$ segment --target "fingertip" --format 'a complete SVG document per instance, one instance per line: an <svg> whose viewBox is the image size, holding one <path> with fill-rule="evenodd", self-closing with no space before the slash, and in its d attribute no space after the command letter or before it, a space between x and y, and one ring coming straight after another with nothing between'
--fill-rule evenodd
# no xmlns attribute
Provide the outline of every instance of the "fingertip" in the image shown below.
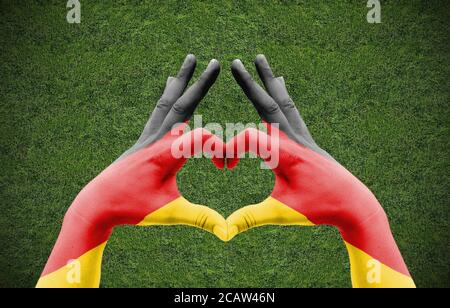
<svg viewBox="0 0 450 308"><path fill-rule="evenodd" d="M213 234L215 235L221 240L225 242L228 241L229 235L228 237L228 232L227 228L221 227L223 226L216 225L213 229Z"/></svg>
<svg viewBox="0 0 450 308"><path fill-rule="evenodd" d="M236 149L235 148L238 141L237 137L234 137L233 139L228 142L225 146L225 155L227 167L228 170L233 170L238 164L240 159Z"/></svg>
<svg viewBox="0 0 450 308"><path fill-rule="evenodd" d="M220 66L220 62L216 59L212 59L209 63L207 69L207 71L212 71L215 75L219 73L221 68Z"/></svg>
<svg viewBox="0 0 450 308"><path fill-rule="evenodd" d="M227 241L230 241L239 234L239 230L236 225L232 225L230 226L229 224L228 228Z"/></svg>
<svg viewBox="0 0 450 308"><path fill-rule="evenodd" d="M227 168L228 170L232 170L238 165L239 161L239 159L237 158L228 158L227 161Z"/></svg>
<svg viewBox="0 0 450 308"><path fill-rule="evenodd" d="M263 64L268 63L267 59L264 54L258 54L255 59L255 64Z"/></svg>
<svg viewBox="0 0 450 308"><path fill-rule="evenodd" d="M255 84L254 83L253 79L250 74L245 67L241 60L237 59L233 61L231 68L232 73L235 79L247 95L248 90L249 91L254 91Z"/></svg>
<svg viewBox="0 0 450 308"><path fill-rule="evenodd" d="M225 163L224 159L216 158L212 158L212 161L214 165L215 165L217 169L222 170L225 168Z"/></svg>
<svg viewBox="0 0 450 308"><path fill-rule="evenodd" d="M214 58L210 60L209 65L219 65L220 67L220 62L216 59Z"/></svg>
<svg viewBox="0 0 450 308"><path fill-rule="evenodd" d="M218 76L220 72L220 64L217 60L213 59L212 59L205 70L202 74L199 80L201 80L206 83L204 84L212 85L212 83L214 83Z"/></svg>
<svg viewBox="0 0 450 308"><path fill-rule="evenodd" d="M256 58L254 62L256 68L259 75L262 80L266 85L267 87L267 82L272 80L275 77L272 71L265 55L261 54L256 57Z"/></svg>
<svg viewBox="0 0 450 308"><path fill-rule="evenodd" d="M190 54L187 55L185 59L186 62L192 62L196 61L196 57L195 55L190 53Z"/></svg>
<svg viewBox="0 0 450 308"><path fill-rule="evenodd" d="M244 68L244 66L241 60L240 59L237 59L233 60L231 67L232 71L236 71L240 70Z"/></svg>
<svg viewBox="0 0 450 308"><path fill-rule="evenodd" d="M166 82L166 87L170 85L170 84L175 78L171 76L169 77L168 78Z"/></svg>
<svg viewBox="0 0 450 308"><path fill-rule="evenodd" d="M284 87L285 85L285 80L283 76L279 77L277 79Z"/></svg>
<svg viewBox="0 0 450 308"><path fill-rule="evenodd" d="M184 68L191 68L189 69L195 68L196 64L197 64L197 60L194 54L188 54L185 59L183 65Z"/></svg>
<svg viewBox="0 0 450 308"><path fill-rule="evenodd" d="M192 54L188 54L185 59L179 72L178 73L177 77L187 83L192 76L196 67L197 61L195 55Z"/></svg>

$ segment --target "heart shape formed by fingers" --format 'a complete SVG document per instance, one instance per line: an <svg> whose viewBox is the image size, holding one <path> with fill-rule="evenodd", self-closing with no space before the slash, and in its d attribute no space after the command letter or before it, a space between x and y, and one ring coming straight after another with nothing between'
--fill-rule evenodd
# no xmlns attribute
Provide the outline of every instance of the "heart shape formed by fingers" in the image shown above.
<svg viewBox="0 0 450 308"><path fill-rule="evenodd" d="M209 217L214 217L214 221L219 222L214 226L210 227L206 216L196 219L191 225L205 229L213 233L220 239L224 241L230 241L238 234L259 226L272 225L288 225L311 226L318 224L336 224L341 219L348 219L338 217L327 208L320 204L329 202L326 198L333 198L332 192L337 184L328 180L329 172L345 174L345 169L339 165L306 147L293 141L275 126L266 123L267 133L253 128L247 129L230 140L227 144L223 144L216 136L213 140L214 148L202 148L206 152L211 153L215 164L221 170L225 164L229 170L235 168L242 157L249 152L256 155L264 160L267 167L275 173L275 186L270 196L261 203L247 206L236 211L225 220L221 215L212 209L208 209ZM199 146L184 137L184 142L193 148L188 147L187 156L192 157L198 150ZM186 206L178 211L179 214L187 217L195 215L185 212L193 206ZM324 196L321 192L328 189L330 193ZM223 163L219 160L220 154L224 154ZM308 206L312 203L316 205L314 207ZM321 181L315 183L315 178ZM182 201L188 205L188 201ZM222 219L226 221L224 225Z"/></svg>
<svg viewBox="0 0 450 308"><path fill-rule="evenodd" d="M247 129L230 140L226 145L226 164L229 169L234 169L237 165L244 154L249 152L256 155L264 160L267 167L275 173L275 186L270 196L265 200L260 203L247 206L236 211L227 218L228 240L229 241L239 234L253 228L268 225L295 225L310 226L315 225L307 217L300 212L288 206L281 201L279 197L288 194L292 194L291 188L292 184L288 177L282 176L292 167L299 163L301 152L295 148L286 135L285 135L274 126L266 124L268 133L253 128Z"/></svg>
<svg viewBox="0 0 450 308"><path fill-rule="evenodd" d="M137 142L93 180L79 193L67 212L57 241L37 286L42 287L88 287L99 286L102 254L113 229L121 225L151 226L156 225L189 225L208 231L223 241L229 241L240 233L252 228L265 225L331 225L339 228L349 252L354 286L372 286L373 275L367 272L367 265L374 264L379 268L379 277L383 276L383 282L378 282L376 286L401 286L410 287L414 285L391 233L386 214L370 190L326 152L316 144L288 92L283 77L275 77L264 55L259 55L254 62L266 90L254 81L240 60L233 61L231 69L234 77L267 126L267 133L256 129L246 129L226 143L204 128L186 132L188 121L219 75L220 65L216 59L212 59L197 81L188 87L196 66L196 57L188 54L176 77L169 77L163 93ZM236 211L226 219L216 211L206 206L194 204L183 198L177 187L176 176L186 161L200 153L208 154L216 167L234 169L245 153L250 152L263 159L275 175L275 185L270 197L258 204L247 206ZM77 265L83 281L73 282L71 263Z"/></svg>
<svg viewBox="0 0 450 308"><path fill-rule="evenodd" d="M225 220L220 214L211 209L203 208L204 212L199 214L190 203L183 198L182 206L172 208L165 206L161 211L151 215L154 221L157 214L163 217L156 220L158 224L173 224L184 220L183 224L187 224L207 230L213 233L220 239L224 241L230 241L238 234L252 228L264 225L314 225L305 216L272 197L277 191L284 188L278 182L271 197L259 204L245 207L236 211ZM249 151L264 159L268 168L273 170L276 174L282 171L288 159L293 159L283 151L279 151L281 141L284 147L288 140L280 139L280 131L268 125L268 134L255 129L247 129L233 138L225 145L217 137L211 138L211 142L198 142L190 140L192 135L195 139L195 134L188 135L174 142L172 154L179 157L183 151L185 157L192 157L203 147L203 151L212 155L212 160L220 170L226 164L229 169L235 168L242 157ZM195 217L187 220L196 223L187 223L185 217ZM224 157L221 163L219 157ZM279 163L281 158L283 162Z"/></svg>
<svg viewBox="0 0 450 308"><path fill-rule="evenodd" d="M216 211L206 206L194 204L182 197L178 190L176 182L176 174L186 162L190 158L195 156L201 152L209 156L214 165L219 169L223 169L225 162L225 151L226 147L222 140L207 130L199 128L185 133L187 125L183 124L171 130L172 131L157 143L160 149L149 149L149 153L152 153L152 163L162 174L154 171L154 177L160 178L157 182L158 187L152 191L156 192L160 191L165 200L161 202L156 210L146 209L147 215L140 215L140 221L135 224L141 226L164 225L188 225L200 228L214 234L222 240L226 241L228 238L227 226L225 218ZM170 200L167 200L168 192L170 192Z"/></svg>

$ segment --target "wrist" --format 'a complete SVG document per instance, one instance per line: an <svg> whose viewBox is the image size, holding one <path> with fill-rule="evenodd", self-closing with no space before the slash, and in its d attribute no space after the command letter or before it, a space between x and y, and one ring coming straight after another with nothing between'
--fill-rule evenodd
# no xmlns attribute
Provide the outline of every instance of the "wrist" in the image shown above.
<svg viewBox="0 0 450 308"><path fill-rule="evenodd" d="M340 189L339 197L333 201L333 204L337 204L336 206L338 214L333 225L337 227L340 230L346 233L356 232L355 229L359 233L371 218L382 224L383 220L388 221L384 210L375 196L367 186L366 186L356 178L352 176L350 183L344 183L344 188Z"/></svg>
<svg viewBox="0 0 450 308"><path fill-rule="evenodd" d="M381 206L373 212L367 215L361 217L357 215L350 220L348 220L343 224L337 227L339 230L345 241L350 243L355 242L370 242L374 240L377 236L377 234L384 234L388 228L390 232L389 222L386 213Z"/></svg>
<svg viewBox="0 0 450 308"><path fill-rule="evenodd" d="M80 212L78 208L72 205L65 214L62 228L69 230L74 230L80 235L78 236L88 235L93 238L102 238L109 237L112 231L113 227L111 224L104 221L99 217L93 216L88 215L87 217Z"/></svg>
<svg viewBox="0 0 450 308"><path fill-rule="evenodd" d="M347 246L349 244L372 260L373 259L387 266L392 269L409 277L410 275L393 236L390 228L388 218L385 212L380 206L377 211L366 217L365 220L359 222L353 225L347 225L343 228L340 228L340 232Z"/></svg>
<svg viewBox="0 0 450 308"><path fill-rule="evenodd" d="M42 274L44 276L64 267L73 260L79 259L83 255L105 243L110 238L111 230L98 225L94 225L79 214L72 206L67 212L64 218L60 233L47 263Z"/></svg>
<svg viewBox="0 0 450 308"><path fill-rule="evenodd" d="M111 210L113 208L111 199L108 193L105 193L101 186L98 185L95 179L85 187L77 196L66 213L65 218L69 221L76 220L80 222L84 227L89 229L91 233L100 234L112 229L117 224L115 224Z"/></svg>

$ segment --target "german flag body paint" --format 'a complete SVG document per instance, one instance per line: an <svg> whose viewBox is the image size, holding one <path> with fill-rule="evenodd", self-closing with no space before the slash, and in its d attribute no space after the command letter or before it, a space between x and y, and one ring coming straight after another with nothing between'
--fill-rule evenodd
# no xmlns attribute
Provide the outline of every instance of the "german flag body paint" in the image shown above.
<svg viewBox="0 0 450 308"><path fill-rule="evenodd" d="M249 129L238 135L227 144L227 166L232 169L237 163L241 154L238 145L245 144L245 152L251 151L263 158L276 175L275 188L269 199L259 205L241 209L227 219L230 231L230 238L251 227L266 224L298 224L333 225L339 229L345 241L350 255L353 285L357 287L414 287L413 282L390 231L388 221L383 209L369 189L342 166L328 153L316 143L289 93L283 76L276 77L265 55L258 55L254 62L258 74L264 85L265 90L255 81L239 58L233 61L231 69L235 79L254 106L261 118L268 126L268 134L272 137L267 139L267 134ZM272 149L268 159L259 149ZM281 204L293 210L283 210Z"/></svg>
<svg viewBox="0 0 450 308"><path fill-rule="evenodd" d="M194 226L209 231L225 241L227 237L227 226L224 218L213 210L203 206L192 204L181 196L176 185L176 173L188 158L175 159L171 153L171 145L178 138L169 133L164 138L148 147L134 153L110 166L85 187L76 198L66 214L60 234L36 287L98 287L100 282L102 253L114 227L121 225L173 225L180 224ZM183 139L180 143L192 146L195 141L201 143L200 150L205 142L214 143L218 150L223 151L223 142L210 133L201 128L179 137ZM212 158L218 168L223 168L223 159ZM190 155L196 155L193 149Z"/></svg>
<svg viewBox="0 0 450 308"><path fill-rule="evenodd" d="M361 288L414 288L415 284L409 272L392 235L387 218L383 210L379 211L371 215L362 223L355 226L351 226L341 227L337 225L344 240L350 257L352 283L354 287ZM296 218L300 225L324 225L321 221L315 221L303 213L297 212L300 215ZM278 196L278 200L273 197L273 199L290 208L285 202L288 202L284 196ZM295 215L291 215L290 220L295 222ZM325 224L332 225L332 221Z"/></svg>
<svg viewBox="0 0 450 308"><path fill-rule="evenodd" d="M339 164L322 156L308 148L302 147L302 157L301 174L293 176L298 194L285 193L291 189L285 186L285 181L277 181L272 197L306 217L313 225L329 225L336 226L340 231L347 247L351 261L352 280L355 287L415 287L414 283L392 235L387 216L376 198L365 185ZM312 176L308 177L304 176L310 172ZM326 173L319 172L326 169Z"/></svg>
<svg viewBox="0 0 450 308"><path fill-rule="evenodd" d="M176 183L176 174L190 156L176 157L171 153L174 141L189 148L184 154L196 155L208 141L211 146L208 150L216 167L223 168L223 156L215 157L219 151L223 155L223 142L209 132L199 128L184 135L187 123L200 102L204 98L219 75L220 65L216 59L211 60L197 81L188 87L196 66L197 61L195 55L189 54L185 59L176 77L168 77L163 93L145 126L137 142L116 161L86 186L79 194L66 214L59 237L38 283L37 287L98 287L100 280L101 256L107 241L114 227L120 225L182 224L199 227L216 234L221 239L227 239L227 228L225 219L216 212L208 208L190 203L180 196ZM176 213L186 214L181 216Z"/></svg>
<svg viewBox="0 0 450 308"><path fill-rule="evenodd" d="M276 176L274 191L269 198L260 204L252 205L237 211L227 219L229 227L229 239L250 228L268 224L283 225L301 225L305 226L322 225L331 225L337 227L342 235L349 253L351 264L352 279L354 287L415 287L415 286L392 235L386 214L377 200L367 187L337 162L293 141L280 131L278 160L279 164L273 170ZM242 152L252 151L250 144L257 144L265 148L271 147L270 138L264 133L250 129L240 134L227 144L227 151L236 154L232 159L228 158L228 166L232 168L236 165ZM246 143L246 147L238 150L237 145ZM274 158L264 158L269 161Z"/></svg>

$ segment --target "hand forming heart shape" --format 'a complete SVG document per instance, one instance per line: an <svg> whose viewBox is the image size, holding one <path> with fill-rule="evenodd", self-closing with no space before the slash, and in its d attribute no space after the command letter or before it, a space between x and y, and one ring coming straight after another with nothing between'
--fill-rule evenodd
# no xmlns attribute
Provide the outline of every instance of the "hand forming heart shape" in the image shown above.
<svg viewBox="0 0 450 308"><path fill-rule="evenodd" d="M198 129L182 135L185 125L174 126L188 121L198 104L215 81L220 71L219 63L213 59L197 82L185 91L195 69L196 61L194 56L188 55L176 78L169 77L163 94L137 143L85 187L76 198L66 214L60 235L38 283L38 287L90 287L99 285L100 279L101 258L107 241L114 227L121 225L170 225L183 224L198 227L213 233L223 241L229 241L238 234L254 227L271 224L280 225L331 225L338 228L344 239L349 252L354 286L372 286L368 278L367 264L375 262L383 279L374 286L415 286L391 233L386 214L370 190L315 143L288 92L282 77L275 77L265 57L261 55L256 58L255 65L267 92L256 83L239 60L235 60L232 65L233 75L268 127L268 134L251 128L239 134L226 144L216 136L204 129ZM220 169L226 165L231 169L235 167L243 153L252 152L262 157L273 171L276 177L274 190L269 198L257 205L251 205L238 210L225 220L220 214L208 207L192 204L181 196L176 183L176 173L189 158L205 147L212 156L213 163ZM78 261L82 280L74 282L67 278L71 272L67 265ZM171 151L173 143L189 146L188 157L175 157ZM278 164L271 166L273 157L262 155L261 150L276 147L278 151L274 151ZM196 140L200 140L201 147L195 145Z"/></svg>

